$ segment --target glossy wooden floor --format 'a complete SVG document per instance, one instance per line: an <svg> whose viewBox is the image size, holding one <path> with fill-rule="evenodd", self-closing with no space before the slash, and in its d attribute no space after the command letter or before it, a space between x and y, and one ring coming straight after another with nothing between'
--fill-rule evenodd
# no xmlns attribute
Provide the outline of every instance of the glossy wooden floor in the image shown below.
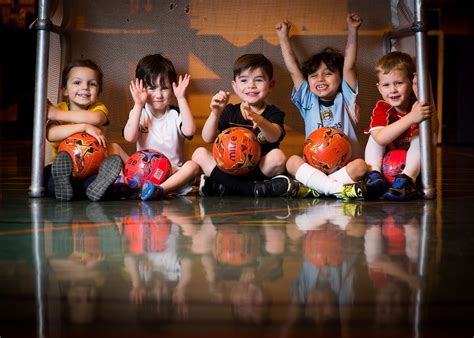
<svg viewBox="0 0 474 338"><path fill-rule="evenodd" d="M381 201L345 203L333 199L305 200L234 198L202 198L197 196L153 202L121 201L60 203L48 198L29 199L31 143L1 142L0 204L0 337L347 337L472 337L474 333L474 263L474 182L474 149L457 147L438 149L437 199L399 203Z"/></svg>

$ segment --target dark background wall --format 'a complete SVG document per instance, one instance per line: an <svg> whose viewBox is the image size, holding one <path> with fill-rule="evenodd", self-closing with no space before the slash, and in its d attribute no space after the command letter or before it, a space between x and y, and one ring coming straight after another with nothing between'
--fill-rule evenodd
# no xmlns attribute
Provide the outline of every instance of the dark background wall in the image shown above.
<svg viewBox="0 0 474 338"><path fill-rule="evenodd" d="M443 131L443 144L474 144L474 134L471 129L474 122L474 105L470 101L473 89L474 69L474 39L473 30L474 2L469 0L427 0L425 4L430 29L441 30L445 33L443 115L442 125ZM20 1L12 1L9 9L6 5L1 5L2 15L2 21L0 27L0 40L2 44L0 58L0 139L13 139L30 140L32 133L35 64L36 32L27 28L35 17L36 5L32 6L32 1L25 1L23 8ZM429 38L430 55L435 54L437 49L436 39ZM435 58L430 58L430 67L433 80L436 70ZM5 14L8 9L11 17Z"/></svg>

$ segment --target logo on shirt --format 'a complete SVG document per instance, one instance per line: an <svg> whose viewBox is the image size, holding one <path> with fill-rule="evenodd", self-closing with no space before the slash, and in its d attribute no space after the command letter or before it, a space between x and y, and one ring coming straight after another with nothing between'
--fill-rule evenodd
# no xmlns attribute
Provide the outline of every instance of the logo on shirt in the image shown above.
<svg viewBox="0 0 474 338"><path fill-rule="evenodd" d="M322 122L325 126L334 122L334 118L333 113L331 109L322 109L320 112Z"/></svg>

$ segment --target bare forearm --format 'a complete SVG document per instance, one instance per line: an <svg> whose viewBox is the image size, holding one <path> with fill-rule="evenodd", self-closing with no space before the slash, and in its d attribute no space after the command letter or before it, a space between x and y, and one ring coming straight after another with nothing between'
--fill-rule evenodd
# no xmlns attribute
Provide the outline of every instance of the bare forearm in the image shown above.
<svg viewBox="0 0 474 338"><path fill-rule="evenodd" d="M282 131L280 126L267 120L266 120L258 126L264 135L266 140L271 143L278 141L281 135Z"/></svg>
<svg viewBox="0 0 474 338"><path fill-rule="evenodd" d="M77 123L79 124L71 124L51 126L47 131L47 137L48 141L53 142L58 142L63 140L76 133L83 132L87 129L87 124L81 123Z"/></svg>
<svg viewBox="0 0 474 338"><path fill-rule="evenodd" d="M182 99L178 99L178 105L179 107L182 120L182 132L188 137L193 137L196 131L196 126L195 121L188 103L186 99L184 98L180 98Z"/></svg>
<svg viewBox="0 0 474 338"><path fill-rule="evenodd" d="M285 65L292 79L295 88L299 88L304 79L301 71L299 67L299 63L290 43L289 38L280 38L280 44L281 50Z"/></svg>
<svg viewBox="0 0 474 338"><path fill-rule="evenodd" d="M217 128L218 124L218 120L219 118L213 113L212 112L206 121L206 122L203 128L202 133L202 137L205 143L213 143L218 134L218 130Z"/></svg>
<svg viewBox="0 0 474 338"><path fill-rule="evenodd" d="M55 121L61 121L71 123L86 123L97 126L101 126L107 123L107 117L103 111L74 110L67 111L59 109L53 106L48 106L48 119Z"/></svg>
<svg viewBox="0 0 474 338"><path fill-rule="evenodd" d="M357 49L358 39L356 30L350 30L348 35L345 52L344 61L343 74L344 80L348 83L350 87L354 90L356 85L356 67Z"/></svg>
<svg viewBox="0 0 474 338"><path fill-rule="evenodd" d="M135 105L132 109L129 114L129 118L124 128L124 137L127 142L131 142L132 143L136 142L137 139L139 134L139 127L140 119L142 108L143 107L139 105Z"/></svg>
<svg viewBox="0 0 474 338"><path fill-rule="evenodd" d="M405 117L393 123L381 128L374 130L371 134L376 142L380 145L386 146L391 143L397 138L410 128L413 123L407 114Z"/></svg>

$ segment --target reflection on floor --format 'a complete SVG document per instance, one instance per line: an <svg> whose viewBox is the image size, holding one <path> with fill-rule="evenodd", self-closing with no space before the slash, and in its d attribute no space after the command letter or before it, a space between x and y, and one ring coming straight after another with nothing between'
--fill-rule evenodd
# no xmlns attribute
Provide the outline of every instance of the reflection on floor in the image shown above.
<svg viewBox="0 0 474 338"><path fill-rule="evenodd" d="M225 335L229 337L438 337L473 336L473 231L471 213L474 208L474 186L469 179L474 169L473 149L442 149L437 174L438 197L434 200L418 200L404 203L359 201L346 203L332 198L308 199L218 197L201 197L194 195L161 201L143 202L133 200L96 202L80 201L61 203L49 198L29 199L27 193L29 181L28 160L14 156L12 151L2 152L2 160L0 206L0 332L0 336L41 337L109 336L118 337L160 336L165 337L212 337Z"/></svg>

